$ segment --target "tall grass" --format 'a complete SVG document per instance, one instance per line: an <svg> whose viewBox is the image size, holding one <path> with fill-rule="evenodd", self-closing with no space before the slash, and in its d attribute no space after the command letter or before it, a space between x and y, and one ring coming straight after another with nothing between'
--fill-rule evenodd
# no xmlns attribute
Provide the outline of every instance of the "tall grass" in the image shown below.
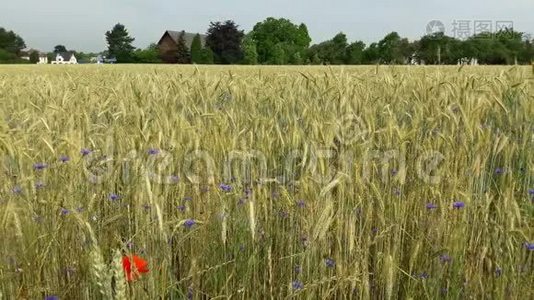
<svg viewBox="0 0 534 300"><path fill-rule="evenodd" d="M0 193L0 299L39 299L52 294L64 299L181 299L185 298L278 299L434 299L531 298L534 278L533 252L524 243L534 243L534 200L528 189L534 189L534 72L524 67L256 67L93 66L5 66L0 68ZM150 272L127 284L120 269L120 255L135 253L150 261ZM464 202L464 208L453 208L453 202ZM47 163L42 170L34 163ZM82 156L81 149L92 151ZM71 160L60 162L61 155Z"/></svg>

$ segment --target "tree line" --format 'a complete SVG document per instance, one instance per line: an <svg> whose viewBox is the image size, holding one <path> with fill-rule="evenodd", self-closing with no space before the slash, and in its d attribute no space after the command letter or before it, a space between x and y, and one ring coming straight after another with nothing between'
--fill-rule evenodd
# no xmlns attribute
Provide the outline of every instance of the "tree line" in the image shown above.
<svg viewBox="0 0 534 300"><path fill-rule="evenodd" d="M270 18L256 24L251 31L246 33L232 20L210 23L203 42L199 33L194 37L191 44L186 43L183 31L178 40L178 47L170 53L161 53L155 43L144 49L136 49L132 44L135 40L123 24L117 24L104 34L109 48L101 54L116 58L118 63L161 63L163 55L172 57L177 63L186 64L192 63L201 64L265 64L278 65L327 64L331 65L386 64L455 64L463 60L476 58L479 64L530 64L534 59L534 40L524 33L506 29L493 33L481 33L462 40L444 34L440 32L426 35L417 40L411 41L392 31L379 41L367 45L361 41L350 42L345 34L340 32L329 40L312 45L306 24L295 24L286 18ZM25 45L24 40L13 32L0 28L0 62L20 62L19 56ZM82 61L98 54L90 53L74 52L78 59ZM66 51L65 46L59 45L50 54L49 60L53 59L54 53Z"/></svg>
<svg viewBox="0 0 534 300"><path fill-rule="evenodd" d="M205 39L205 46L202 48L200 35L196 35L189 50L183 35L179 37L177 51L165 55L174 55L178 63L217 64L265 64L278 65L327 64L331 65L386 64L456 64L460 61L468 59L477 59L479 64L530 64L534 59L534 40L526 34L509 29L504 29L494 33L480 33L463 40L448 36L441 32L426 35L414 42L402 37L396 32L391 32L379 41L367 45L361 41L349 42L345 33L338 33L332 39L312 45L306 24L294 24L288 19L272 17L256 24L250 32L246 33L232 20L210 23ZM119 62L160 62L156 44L144 50L134 50L130 43L134 40L123 25L118 24L106 35L109 45L109 53L117 56ZM118 43L113 39L120 36ZM117 47L123 50L118 51Z"/></svg>

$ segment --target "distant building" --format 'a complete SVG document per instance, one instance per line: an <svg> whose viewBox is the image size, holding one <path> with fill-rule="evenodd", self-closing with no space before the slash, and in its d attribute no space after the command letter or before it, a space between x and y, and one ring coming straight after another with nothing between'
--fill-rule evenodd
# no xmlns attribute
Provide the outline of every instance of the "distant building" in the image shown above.
<svg viewBox="0 0 534 300"><path fill-rule="evenodd" d="M56 54L56 59L50 63L54 64L76 64L78 63L76 58L73 52L62 52Z"/></svg>
<svg viewBox="0 0 534 300"><path fill-rule="evenodd" d="M31 48L27 48L20 51L19 56L21 59L28 60L29 62L30 58L30 54L33 52L39 52L38 50Z"/></svg>
<svg viewBox="0 0 534 300"><path fill-rule="evenodd" d="M37 64L47 64L48 62L48 60L47 53L42 52L36 49L30 48L29 48L21 51L20 56L21 59L28 60L28 61L31 60L31 56L34 52L38 53L39 61L38 59Z"/></svg>
<svg viewBox="0 0 534 300"><path fill-rule="evenodd" d="M91 58L91 62L98 64L113 64L117 62L116 58L114 57L108 57L101 55L99 55L96 57Z"/></svg>
<svg viewBox="0 0 534 300"><path fill-rule="evenodd" d="M177 50L177 46L180 35L184 32L184 39L187 46L190 49L193 40L196 34L183 31L175 31L167 30L160 39L158 43L158 47L161 59L167 63L177 63L177 59L175 54ZM204 46L206 35L200 35L202 45Z"/></svg>
<svg viewBox="0 0 534 300"><path fill-rule="evenodd" d="M48 64L48 57L46 53L40 52L39 55L39 62L38 60L37 64Z"/></svg>

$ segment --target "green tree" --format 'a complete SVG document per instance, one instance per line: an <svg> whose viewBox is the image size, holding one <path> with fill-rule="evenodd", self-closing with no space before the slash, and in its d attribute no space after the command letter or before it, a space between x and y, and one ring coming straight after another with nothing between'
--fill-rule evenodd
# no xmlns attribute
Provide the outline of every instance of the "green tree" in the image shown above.
<svg viewBox="0 0 534 300"><path fill-rule="evenodd" d="M316 53L314 53L310 59L310 63L314 65L319 65L323 63L321 59L320 59L318 54Z"/></svg>
<svg viewBox="0 0 534 300"><path fill-rule="evenodd" d="M160 63L162 62L159 56L159 53L157 44L153 43L152 43L145 49L138 49L134 52L135 62L138 63Z"/></svg>
<svg viewBox="0 0 534 300"><path fill-rule="evenodd" d="M378 45L377 43L372 43L364 50L363 55L363 63L366 64L375 64L380 62L380 55Z"/></svg>
<svg viewBox="0 0 534 300"><path fill-rule="evenodd" d="M282 45L282 43L278 43L273 47L271 56L272 55L271 59L268 62L271 64L278 65L282 65L287 63L286 54Z"/></svg>
<svg viewBox="0 0 534 300"><path fill-rule="evenodd" d="M378 51L381 62L388 64L403 64L405 59L402 52L401 43L402 43L401 38L397 32L392 32L387 35L380 41L378 43Z"/></svg>
<svg viewBox="0 0 534 300"><path fill-rule="evenodd" d="M202 62L202 45L201 38L200 34L196 34L192 41L191 48L191 59L192 63L198 64Z"/></svg>
<svg viewBox="0 0 534 300"><path fill-rule="evenodd" d="M207 32L206 41L206 47L210 48L213 51L215 62L223 64L235 64L241 62L243 59L243 51L241 47L243 36L244 38L244 32L238 29L238 25L232 20L228 20L223 23L221 22L211 22Z"/></svg>
<svg viewBox="0 0 534 300"><path fill-rule="evenodd" d="M346 52L348 45L346 34L339 33L332 39L310 47L308 55L311 59L316 54L323 63L340 65L338 64L344 64L346 60Z"/></svg>
<svg viewBox="0 0 534 300"><path fill-rule="evenodd" d="M529 37L524 35L524 44L521 51L519 56L520 58L520 62L524 64L531 64L534 60L534 40L531 40Z"/></svg>
<svg viewBox="0 0 534 300"><path fill-rule="evenodd" d="M58 53L67 52L67 48L63 45L56 45L54 48L53 53Z"/></svg>
<svg viewBox="0 0 534 300"><path fill-rule="evenodd" d="M177 49L175 55L176 55L177 63L182 64L187 64L191 63L191 55L187 46L185 39L185 31L182 31L180 35L179 36L177 43Z"/></svg>
<svg viewBox="0 0 534 300"><path fill-rule="evenodd" d="M124 63L133 62L133 52L135 48L132 45L132 43L135 39L129 35L127 30L123 24L117 23L111 31L107 31L105 35L108 46L108 51L109 55L115 57L119 63Z"/></svg>
<svg viewBox="0 0 534 300"><path fill-rule="evenodd" d="M209 48L203 48L201 52L201 64L214 64L214 56L212 50Z"/></svg>
<svg viewBox="0 0 534 300"><path fill-rule="evenodd" d="M243 64L254 65L258 63L258 55L255 42L250 34L248 34L243 38L242 43L242 47L244 54Z"/></svg>
<svg viewBox="0 0 534 300"><path fill-rule="evenodd" d="M465 57L472 58L477 58L480 64L506 64L507 62L508 51L505 46L498 41L492 33L485 32L473 36L463 42L463 53Z"/></svg>
<svg viewBox="0 0 534 300"><path fill-rule="evenodd" d="M502 45L506 50L506 62L509 64L515 64L520 63L521 58L521 54L525 45L523 38L523 33L515 31L511 29L506 28L506 29L498 31L495 35L496 41Z"/></svg>
<svg viewBox="0 0 534 300"><path fill-rule="evenodd" d="M256 24L250 34L256 43L258 57L258 61L263 64L288 64L294 57L294 53L298 52L301 58L305 57L306 53L311 41L307 28L305 24L296 25L286 19L277 19L270 17L263 21ZM290 53L292 55L285 55Z"/></svg>
<svg viewBox="0 0 534 300"><path fill-rule="evenodd" d="M21 50L26 47L24 40L18 35L12 31L8 31L0 26L0 49L4 50L7 53L11 53L17 56L20 54ZM4 56L7 60L7 54L3 54L3 58Z"/></svg>
<svg viewBox="0 0 534 300"><path fill-rule="evenodd" d="M29 56L30 60L31 63L35 64L39 62L39 52L35 51L32 51Z"/></svg>
<svg viewBox="0 0 534 300"><path fill-rule="evenodd" d="M289 63L293 65L299 65L303 64L304 60L300 53L301 52L295 52L291 55Z"/></svg>
<svg viewBox="0 0 534 300"><path fill-rule="evenodd" d="M352 65L363 64L364 62L364 57L365 43L364 43L360 41L358 41L351 43L346 49L346 58L345 63L348 64Z"/></svg>
<svg viewBox="0 0 534 300"><path fill-rule="evenodd" d="M417 58L427 64L456 64L458 60L464 57L473 57L470 55L463 53L461 42L454 38L447 36L443 32L438 32L433 34L424 36L417 42L416 52Z"/></svg>
<svg viewBox="0 0 534 300"><path fill-rule="evenodd" d="M52 64L50 63L56 59L56 54L52 52L48 52L50 53L47 53L47 56L48 64Z"/></svg>
<svg viewBox="0 0 534 300"><path fill-rule="evenodd" d="M27 60L19 58L15 53L13 53L9 52L3 49L0 49L0 64L24 64L31 63Z"/></svg>

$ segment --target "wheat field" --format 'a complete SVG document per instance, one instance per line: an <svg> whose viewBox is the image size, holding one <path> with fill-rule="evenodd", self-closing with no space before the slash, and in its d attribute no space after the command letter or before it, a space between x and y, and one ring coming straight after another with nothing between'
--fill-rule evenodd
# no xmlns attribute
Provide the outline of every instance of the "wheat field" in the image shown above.
<svg viewBox="0 0 534 300"><path fill-rule="evenodd" d="M0 66L0 299L530 299L534 298L534 70L529 67L401 67L397 66L321 67L172 66L84 65L76 66ZM146 260L150 270L127 282L121 259L134 254Z"/></svg>

